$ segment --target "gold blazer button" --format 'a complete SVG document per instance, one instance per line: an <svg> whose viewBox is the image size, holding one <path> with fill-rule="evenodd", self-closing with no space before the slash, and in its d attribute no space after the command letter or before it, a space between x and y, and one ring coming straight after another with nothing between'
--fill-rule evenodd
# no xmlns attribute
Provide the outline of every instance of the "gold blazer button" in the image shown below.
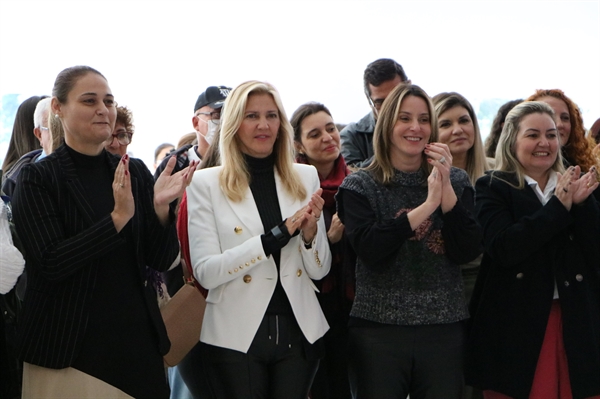
<svg viewBox="0 0 600 399"><path fill-rule="evenodd" d="M249 275L244 275L243 277L243 281L246 283L250 283L252 281L252 277Z"/></svg>
<svg viewBox="0 0 600 399"><path fill-rule="evenodd" d="M299 269L297 271L297 275L299 278L302 274L302 271L303 270Z"/></svg>
<svg viewBox="0 0 600 399"><path fill-rule="evenodd" d="M237 226L233 228L235 229L234 230L235 234L239 234L238 235L242 233L243 231L242 227L238 226Z"/></svg>

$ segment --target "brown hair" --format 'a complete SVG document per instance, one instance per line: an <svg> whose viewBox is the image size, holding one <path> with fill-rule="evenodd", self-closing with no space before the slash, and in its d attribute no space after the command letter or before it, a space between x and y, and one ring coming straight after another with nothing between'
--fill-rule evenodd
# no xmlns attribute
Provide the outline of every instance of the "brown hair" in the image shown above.
<svg viewBox="0 0 600 399"><path fill-rule="evenodd" d="M134 133L133 116L131 111L125 106L117 106L116 108L117 112L116 121L115 123L119 123L123 125L127 132Z"/></svg>
<svg viewBox="0 0 600 399"><path fill-rule="evenodd" d="M290 120L294 135L294 141L300 144L302 143L302 123L304 119L319 112L324 112L331 117L333 117L327 107L320 103L316 102L310 102L300 106L293 114ZM308 162L305 154L299 154L296 150L296 155L297 159L302 158L307 164Z"/></svg>
<svg viewBox="0 0 600 399"><path fill-rule="evenodd" d="M515 99L517 100L512 100L505 103L499 108L491 126L489 135L485 141L485 154L487 157L494 158L496 150L506 117L509 112L513 107L517 105L523 101L523 99Z"/></svg>
<svg viewBox="0 0 600 399"><path fill-rule="evenodd" d="M435 107L436 116L438 120L441 115L452 108L459 107L466 109L472 122L474 130L474 139L473 144L467 152L467 161L465 170L469 176L472 184L475 185L476 180L483 175L487 167L487 162L484 151L476 114L470 102L463 96L455 92L443 92L433 97L432 101Z"/></svg>
<svg viewBox="0 0 600 399"><path fill-rule="evenodd" d="M89 73L94 73L106 79L100 72L95 69L88 66L73 66L75 67L66 68L57 75L52 92L53 97L56 97L58 101L62 104L67 102L68 95L75 85L78 80Z"/></svg>
<svg viewBox="0 0 600 399"><path fill-rule="evenodd" d="M375 180L384 185L389 184L394 176L394 169L391 158L391 151L393 130L398 117L403 100L410 96L414 96L423 99L427 105L429 113L431 128L431 133L428 143L435 142L438 140L438 133L437 120L433 105L428 95L423 89L416 85L402 83L392 90L384 102L378 117L374 133L373 140L374 157L372 162L366 169L372 172ZM425 170L429 173L431 169L424 152L422 156L421 169Z"/></svg>
<svg viewBox="0 0 600 399"><path fill-rule="evenodd" d="M34 133L34 113L38 102L48 96L33 96L22 102L17 110L9 145L8 150L2 165L2 170L6 172L18 161L20 157L29 152L41 148L40 143Z"/></svg>

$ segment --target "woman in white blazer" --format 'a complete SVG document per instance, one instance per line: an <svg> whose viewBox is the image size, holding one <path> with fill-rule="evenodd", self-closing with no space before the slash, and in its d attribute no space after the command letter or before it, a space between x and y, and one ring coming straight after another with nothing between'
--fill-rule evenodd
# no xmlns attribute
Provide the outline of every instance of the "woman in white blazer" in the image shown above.
<svg viewBox="0 0 600 399"><path fill-rule="evenodd" d="M194 273L200 284L209 290L203 328L200 337L213 394L218 398L280 397L290 398L306 398L322 352L319 340L329 328L315 294L316 289L311 279L321 279L328 273L331 261L324 222L321 218L323 203L317 172L313 166L294 164L292 131L276 89L267 83L252 81L241 84L226 99L221 121L220 152L222 166L199 171L188 189L188 214L190 250Z"/></svg>

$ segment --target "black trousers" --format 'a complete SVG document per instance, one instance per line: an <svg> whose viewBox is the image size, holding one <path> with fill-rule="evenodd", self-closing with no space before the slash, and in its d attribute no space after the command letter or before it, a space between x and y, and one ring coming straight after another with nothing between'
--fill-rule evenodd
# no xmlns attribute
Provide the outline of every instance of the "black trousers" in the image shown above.
<svg viewBox="0 0 600 399"><path fill-rule="evenodd" d="M213 399L211 395L211 391L209 386L207 374L205 368L203 367L201 342L199 342L182 360L177 367L184 382L194 399Z"/></svg>
<svg viewBox="0 0 600 399"><path fill-rule="evenodd" d="M250 347L247 353L201 343L202 356L212 393L215 398L229 399L264 398L306 399L319 363L317 354L304 337L293 315L265 315Z"/></svg>
<svg viewBox="0 0 600 399"><path fill-rule="evenodd" d="M322 339L325 347L325 356L320 360L320 364L311 388L311 399L351 399L350 385L348 379L348 317L343 317L342 320L335 320L328 318L330 328Z"/></svg>
<svg viewBox="0 0 600 399"><path fill-rule="evenodd" d="M464 322L457 323L419 326L370 326L350 327L349 336L350 364L350 378L354 399L366 398L370 399L405 398L410 394L410 399L460 399L464 385L463 370L466 330Z"/></svg>

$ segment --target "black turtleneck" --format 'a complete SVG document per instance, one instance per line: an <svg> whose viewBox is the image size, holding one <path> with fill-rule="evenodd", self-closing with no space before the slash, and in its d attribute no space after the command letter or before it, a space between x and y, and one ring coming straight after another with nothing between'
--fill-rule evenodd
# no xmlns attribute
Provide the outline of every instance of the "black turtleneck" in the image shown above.
<svg viewBox="0 0 600 399"><path fill-rule="evenodd" d="M98 378L125 391L136 397L148 397L147 392L156 392L159 397L162 384L158 383L148 387L149 382L155 379L141 373L134 378L130 376L123 378L122 368L143 370L145 365L156 360L157 353L149 349L158 347L158 338L147 308L144 281L146 272L138 269L136 257L136 247L131 221L118 233L123 241L101 257L97 265L98 270L95 280L91 282L90 288L93 292L89 306L86 310L89 315L84 337L78 355L72 363L72 367ZM97 156L88 156L66 146L68 152L74 164L79 181L84 190L86 199L93 211L92 222L96 222L112 212L114 208L114 196L112 187L114 172L110 166L109 157L114 156L103 151ZM97 359L110 359L111 364L118 364L120 367L107 367L107 363ZM144 211L136 209L136 213Z"/></svg>
<svg viewBox="0 0 600 399"><path fill-rule="evenodd" d="M279 277L280 269L280 252L281 246L269 231L274 227L282 224L282 218L275 179L275 156L272 154L264 158L255 158L248 155L244 155L250 175L250 188L254 198L263 226L265 233L262 237L263 246L266 254L272 256L276 264ZM275 290L267 309L267 313L272 314L291 314L292 310L289 300L281 284L281 279L278 278ZM287 229L282 229L283 233L289 236Z"/></svg>

